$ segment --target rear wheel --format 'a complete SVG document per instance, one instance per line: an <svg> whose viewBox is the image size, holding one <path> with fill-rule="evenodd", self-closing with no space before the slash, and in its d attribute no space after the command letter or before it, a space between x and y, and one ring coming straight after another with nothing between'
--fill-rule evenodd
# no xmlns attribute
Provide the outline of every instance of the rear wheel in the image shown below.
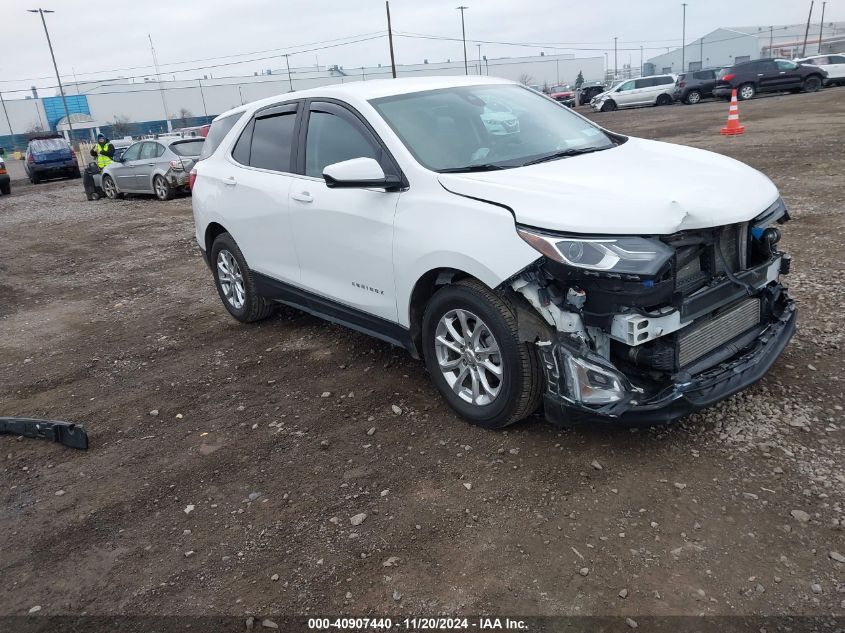
<svg viewBox="0 0 845 633"><path fill-rule="evenodd" d="M426 308L422 326L424 358L432 380L448 404L469 422L485 428L501 429L526 417L537 409L542 393L543 375L535 345L519 340L515 309L510 303L476 280L465 280L444 287L434 295Z"/></svg>
<svg viewBox="0 0 845 633"><path fill-rule="evenodd" d="M812 75L805 79L802 86L802 90L809 93L818 91L822 85L822 81L818 76Z"/></svg>
<svg viewBox="0 0 845 633"><path fill-rule="evenodd" d="M0 194L5 195L9 195L11 192L11 186L10 182L8 182L0 186Z"/></svg>
<svg viewBox="0 0 845 633"><path fill-rule="evenodd" d="M76 169L71 172L70 176L72 179L76 179L81 178L81 172L79 168L77 167Z"/></svg>
<svg viewBox="0 0 845 633"><path fill-rule="evenodd" d="M254 322L268 318L275 310L275 305L257 293L251 272L238 246L229 233L223 233L215 239L211 251L211 259L214 277L219 296L229 313L237 320L245 323Z"/></svg>
<svg viewBox="0 0 845 633"><path fill-rule="evenodd" d="M600 109L601 112L609 112L617 110L617 105L615 101L610 99L605 101Z"/></svg>
<svg viewBox="0 0 845 633"><path fill-rule="evenodd" d="M696 90L691 90L687 95L685 101L686 103L691 105L698 104L701 100L701 93Z"/></svg>
<svg viewBox="0 0 845 633"><path fill-rule="evenodd" d="M658 96L656 100L656 106L662 106L671 105L673 101L672 97L664 93Z"/></svg>
<svg viewBox="0 0 845 633"><path fill-rule="evenodd" d="M754 97L756 93L756 87L751 83L747 83L740 86L737 92L738 100L748 100Z"/></svg>
<svg viewBox="0 0 845 633"><path fill-rule="evenodd" d="M41 180L38 176L33 173L33 174L30 175L30 182L35 185L40 184Z"/></svg>
<svg viewBox="0 0 845 633"><path fill-rule="evenodd" d="M174 197L175 193L173 189L164 177L160 175L156 175L153 181L154 191L157 198L162 201L170 200Z"/></svg>

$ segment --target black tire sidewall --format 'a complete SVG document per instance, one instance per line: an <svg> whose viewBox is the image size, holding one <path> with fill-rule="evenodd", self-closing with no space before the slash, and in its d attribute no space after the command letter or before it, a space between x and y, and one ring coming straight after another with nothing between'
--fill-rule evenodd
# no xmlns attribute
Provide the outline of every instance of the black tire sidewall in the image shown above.
<svg viewBox="0 0 845 633"><path fill-rule="evenodd" d="M252 283L247 264L236 242L229 233L223 233L216 238L211 248L210 261L216 288L219 296L226 309L235 319L244 323L251 322L250 317L259 298ZM234 307L227 299L220 284L217 265L217 260L219 253L224 250L228 251L238 263L243 279L245 296L244 305L239 309Z"/></svg>
<svg viewBox="0 0 845 633"><path fill-rule="evenodd" d="M612 99L605 102L602 106L600 110L603 112L611 112L617 110L617 104Z"/></svg>
<svg viewBox="0 0 845 633"><path fill-rule="evenodd" d="M810 93L818 91L821 87L822 83L818 78L813 76L814 77L808 77L804 80L803 85L803 90Z"/></svg>
<svg viewBox="0 0 845 633"><path fill-rule="evenodd" d="M485 428L501 428L508 424L507 420L518 403L522 382L520 357L518 346L522 344L513 337L500 313L483 297L464 286L450 285L437 292L427 306L422 325L423 351L426 366L433 382L451 408L472 423ZM451 389L439 368L434 343L437 324L442 316L453 309L462 309L470 311L480 318L490 330L499 346L503 364L503 376L500 393L491 404L483 406L474 405L463 400Z"/></svg>
<svg viewBox="0 0 845 633"><path fill-rule="evenodd" d="M166 201L172 199L173 195L172 187L170 185L164 177L160 175L156 175L153 180L153 186L156 198L161 201ZM163 182L167 192L164 197L160 197L156 188L156 180L160 179Z"/></svg>
<svg viewBox="0 0 845 633"><path fill-rule="evenodd" d="M118 198L119 194L117 190L116 185L111 177L107 175L103 177L101 182L103 186L103 189L106 195L106 197L113 200ZM106 178L112 183L112 189L110 189L114 191L114 196L109 195L109 188L105 187Z"/></svg>

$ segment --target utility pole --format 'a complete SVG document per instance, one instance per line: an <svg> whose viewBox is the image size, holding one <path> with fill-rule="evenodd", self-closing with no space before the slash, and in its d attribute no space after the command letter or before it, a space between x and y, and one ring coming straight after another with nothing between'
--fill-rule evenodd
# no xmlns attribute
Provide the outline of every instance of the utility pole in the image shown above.
<svg viewBox="0 0 845 633"><path fill-rule="evenodd" d="M388 30L389 44L391 64L392 76L394 78L396 78L396 70L395 63L393 42L389 1L387 0L385 1L386 7Z"/></svg>
<svg viewBox="0 0 845 633"><path fill-rule="evenodd" d="M286 64L290 90L291 92L294 90L293 87L290 67L289 62L289 54L284 54L284 56L286 60Z"/></svg>
<svg viewBox="0 0 845 633"><path fill-rule="evenodd" d="M202 79L198 78L198 83L200 91L202 101L203 105L204 115L207 118L208 117L206 103L202 86L201 80Z"/></svg>
<svg viewBox="0 0 845 633"><path fill-rule="evenodd" d="M478 52L478 74L481 75L483 74L483 71L481 63L481 44L477 44Z"/></svg>
<svg viewBox="0 0 845 633"><path fill-rule="evenodd" d="M49 48L62 100L66 115L66 119L68 126L71 145L73 141L73 130L71 120L71 116L67 104L64 90L61 81L54 53L49 33L44 16L45 13L54 13L54 11L37 8L39 9L28 10L28 12L35 13L39 13L41 18ZM5 111L5 103L4 108Z"/></svg>
<svg viewBox="0 0 845 633"><path fill-rule="evenodd" d="M643 75L643 71L644 67L643 60L643 47L641 44L640 49L641 55L640 74L641 78Z"/></svg>
<svg viewBox="0 0 845 633"><path fill-rule="evenodd" d="M488 77L489 75L489 63L487 58L485 54L483 57L483 59L485 64L486 74Z"/></svg>
<svg viewBox="0 0 845 633"><path fill-rule="evenodd" d="M805 35L802 48L802 52L801 57L804 57L806 53L806 47L809 30L810 22L812 14L814 2L815 1L811 0L810 8L806 27L805 31Z"/></svg>
<svg viewBox="0 0 845 633"><path fill-rule="evenodd" d="M465 67L465 74L468 75L468 67L466 45L465 23L464 18L464 11L470 7L462 6L455 8L461 12L462 32L463 47Z"/></svg>
<svg viewBox="0 0 845 633"><path fill-rule="evenodd" d="M820 27L818 47L817 54L821 54L822 41L823 33L824 21L824 17L826 2L822 2L822 7Z"/></svg>
<svg viewBox="0 0 845 633"><path fill-rule="evenodd" d="M161 80L159 65L157 59L157 57L150 34L148 34L155 70L165 115L166 126L168 132L172 131L172 126L166 101L165 92Z"/></svg>
<svg viewBox="0 0 845 633"><path fill-rule="evenodd" d="M769 57L773 57L773 26L769 26L770 34L770 40L769 53Z"/></svg>
<svg viewBox="0 0 845 633"><path fill-rule="evenodd" d="M687 3L682 3L683 12L682 25L682 45L681 50L682 54L681 67L681 73L685 72L685 19Z"/></svg>
<svg viewBox="0 0 845 633"><path fill-rule="evenodd" d="M617 43L618 37L614 37L614 81L618 76L618 70Z"/></svg>

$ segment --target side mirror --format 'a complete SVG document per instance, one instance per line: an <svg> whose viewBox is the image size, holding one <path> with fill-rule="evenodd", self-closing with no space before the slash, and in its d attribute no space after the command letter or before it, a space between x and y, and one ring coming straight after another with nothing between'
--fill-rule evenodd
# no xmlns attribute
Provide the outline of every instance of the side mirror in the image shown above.
<svg viewBox="0 0 845 633"><path fill-rule="evenodd" d="M396 176L387 176L377 161L371 158L362 157L327 165L323 171L323 176L327 186L331 188L376 188L395 189L401 186L401 179Z"/></svg>

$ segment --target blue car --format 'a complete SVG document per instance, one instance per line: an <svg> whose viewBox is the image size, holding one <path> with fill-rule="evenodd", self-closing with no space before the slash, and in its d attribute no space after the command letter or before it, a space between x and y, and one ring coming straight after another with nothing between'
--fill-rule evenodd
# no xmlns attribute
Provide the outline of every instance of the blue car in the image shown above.
<svg viewBox="0 0 845 633"><path fill-rule="evenodd" d="M31 182L36 185L44 179L60 177L80 178L81 174L75 153L68 142L63 137L43 137L33 139L28 143L25 154L25 171Z"/></svg>

